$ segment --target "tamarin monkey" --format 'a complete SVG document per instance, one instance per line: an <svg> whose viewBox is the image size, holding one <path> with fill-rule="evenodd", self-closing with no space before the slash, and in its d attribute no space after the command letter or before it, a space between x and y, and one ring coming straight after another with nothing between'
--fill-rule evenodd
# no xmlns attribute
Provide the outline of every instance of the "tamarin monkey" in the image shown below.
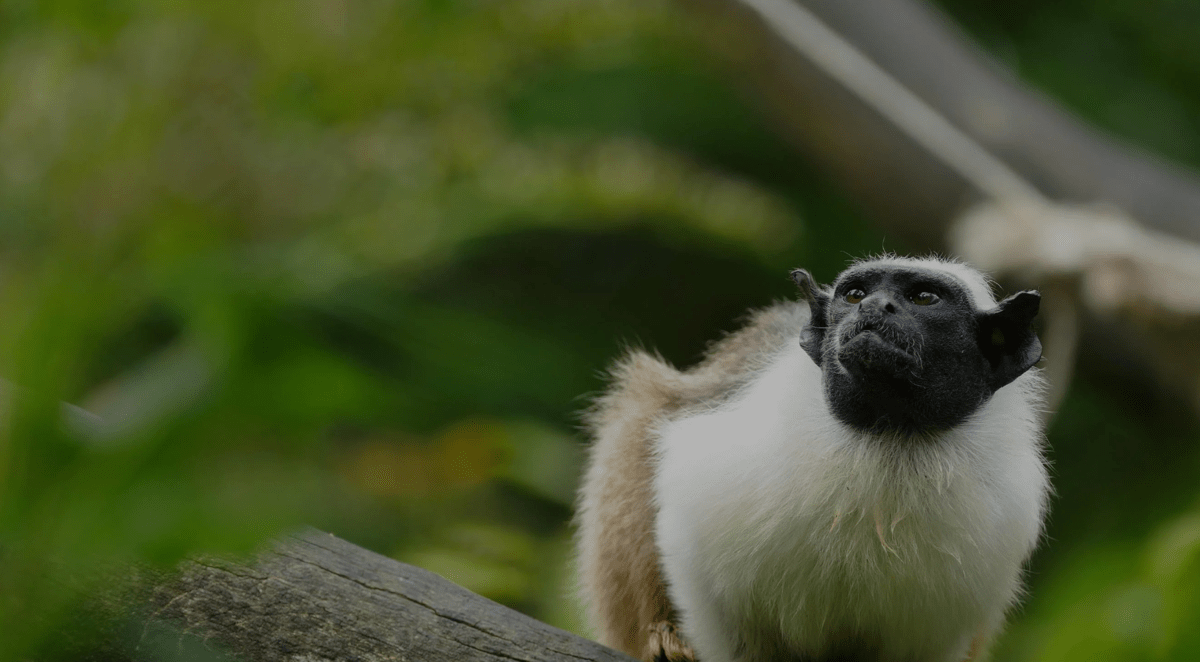
<svg viewBox="0 0 1200 662"><path fill-rule="evenodd" d="M715 344L699 364L683 372L642 351L632 351L612 369L613 384L587 415L594 440L580 494L577 539L581 589L602 642L645 660L719 662L956 662L979 658L1021 592L1023 564L1039 540L1049 489L1039 418L1044 383L1034 366L1041 358L1041 344L1031 325L1041 302L1038 292L1023 291L997 303L983 274L958 262L886 256L853 263L829 286L818 286L806 270L792 272L802 299L755 312L746 327Z"/></svg>

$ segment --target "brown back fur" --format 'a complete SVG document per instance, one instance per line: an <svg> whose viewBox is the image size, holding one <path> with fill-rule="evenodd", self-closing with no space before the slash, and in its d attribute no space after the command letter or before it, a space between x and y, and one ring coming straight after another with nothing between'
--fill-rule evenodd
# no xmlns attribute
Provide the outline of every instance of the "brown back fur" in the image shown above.
<svg viewBox="0 0 1200 662"><path fill-rule="evenodd" d="M663 422L691 410L715 406L733 396L780 348L798 340L799 332L809 319L808 304L788 301L754 313L745 327L714 344L700 363L686 371L678 371L659 358L637 349L631 351L611 368L612 386L585 415L594 442L580 492L577 543L580 590L589 610L589 619L601 642L642 659L689 659L691 655L675 654L663 647L662 624L679 625L661 573L655 531L654 483L656 430Z"/></svg>

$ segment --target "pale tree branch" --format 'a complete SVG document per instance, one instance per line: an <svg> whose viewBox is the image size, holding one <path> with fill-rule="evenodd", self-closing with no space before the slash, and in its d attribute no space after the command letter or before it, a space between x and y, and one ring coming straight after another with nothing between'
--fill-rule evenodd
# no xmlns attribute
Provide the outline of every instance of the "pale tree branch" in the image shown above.
<svg viewBox="0 0 1200 662"><path fill-rule="evenodd" d="M1088 203L1105 202L1115 205L1147 227L1183 239L1200 241L1200 180L1193 173L1100 133L1043 95L1024 84L970 42L960 30L929 4L915 0L802 0L801 5L907 89L1054 201ZM823 69L794 48L755 8L759 0L680 0L680 5L701 17L702 30L712 45L728 56L748 91L777 119L780 130L814 160L836 176L882 228L919 249L945 249L945 232L961 210L980 199L967 180Z"/></svg>

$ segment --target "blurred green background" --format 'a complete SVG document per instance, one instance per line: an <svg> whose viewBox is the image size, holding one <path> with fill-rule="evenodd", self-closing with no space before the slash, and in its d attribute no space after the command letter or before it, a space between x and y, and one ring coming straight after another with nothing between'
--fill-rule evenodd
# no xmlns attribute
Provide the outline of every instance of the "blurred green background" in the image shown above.
<svg viewBox="0 0 1200 662"><path fill-rule="evenodd" d="M824 175L787 147L706 50L680 7L655 0L173 2L0 0L0 372L13 385L0 433L0 660L75 659L87 654L86 596L108 585L97 577L134 563L168 567L189 553L241 553L305 523L422 567L552 624L583 632L568 570L573 491L582 455L577 413L604 384L602 372L624 344L644 344L685 366L746 310L792 295L787 269L805 265L826 282L854 255L907 248L884 237ZM1200 428L1182 406L1084 368L1049 435L1057 490L1046 543L1033 561L1028 598L996 652L996 660L1200 660ZM1152 151L1200 167L1200 4L1185 1L945 0L941 6L1001 61L1086 119ZM100 415L104 425L59 407L65 400Z"/></svg>

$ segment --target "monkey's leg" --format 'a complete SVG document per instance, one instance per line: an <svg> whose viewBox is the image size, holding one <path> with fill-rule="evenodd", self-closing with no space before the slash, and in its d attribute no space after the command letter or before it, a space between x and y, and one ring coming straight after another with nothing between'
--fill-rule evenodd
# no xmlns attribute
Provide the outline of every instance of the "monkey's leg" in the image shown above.
<svg viewBox="0 0 1200 662"><path fill-rule="evenodd" d="M665 585L655 535L655 428L664 415L678 407L682 397L683 377L671 367L644 352L633 352L614 369L615 386L597 405L588 418L595 434L589 466L581 490L578 546L581 586L590 608L591 620L603 643L651 662L663 651L667 660L691 660L683 656L689 649L669 627L679 624Z"/></svg>

